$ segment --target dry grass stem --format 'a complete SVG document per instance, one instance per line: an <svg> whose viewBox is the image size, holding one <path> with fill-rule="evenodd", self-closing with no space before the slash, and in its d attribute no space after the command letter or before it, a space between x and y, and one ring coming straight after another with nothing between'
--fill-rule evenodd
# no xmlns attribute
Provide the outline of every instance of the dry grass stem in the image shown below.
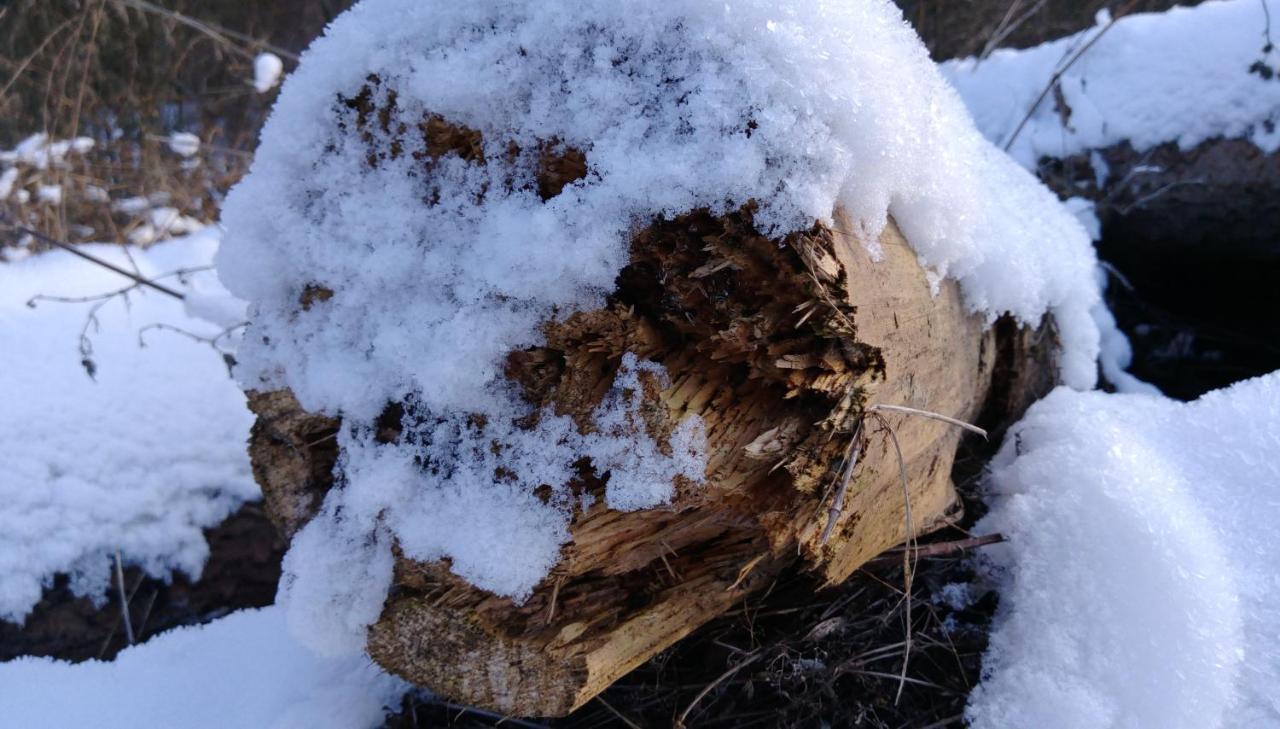
<svg viewBox="0 0 1280 729"><path fill-rule="evenodd" d="M860 421L851 441L849 451L839 484L832 498L828 513L828 520L819 540L819 548L827 544L842 511L845 498L855 468L861 455L862 447L862 422Z"/></svg>
<svg viewBox="0 0 1280 729"><path fill-rule="evenodd" d="M115 553L115 573L121 605L121 615L123 623L125 627L127 640L129 645L135 644L135 636L130 615L129 606L129 600L126 592L121 554L118 549Z"/></svg>
<svg viewBox="0 0 1280 729"><path fill-rule="evenodd" d="M893 412L914 415L936 420L950 424L981 436L985 439L989 437L988 432L984 429L969 423L934 412L904 406L883 404L869 406L868 411L873 412Z"/></svg>

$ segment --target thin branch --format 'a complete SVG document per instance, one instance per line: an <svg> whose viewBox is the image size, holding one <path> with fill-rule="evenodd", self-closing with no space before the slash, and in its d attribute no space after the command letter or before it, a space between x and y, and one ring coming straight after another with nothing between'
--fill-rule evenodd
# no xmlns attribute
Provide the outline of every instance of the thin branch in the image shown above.
<svg viewBox="0 0 1280 729"><path fill-rule="evenodd" d="M134 284L118 290L105 293L80 297L69 297L40 294L33 296L25 303L28 308L37 308L38 302L64 303L68 304L87 303L96 303L130 293L138 288L138 284Z"/></svg>
<svg viewBox="0 0 1280 729"><path fill-rule="evenodd" d="M699 702L709 694L714 688L735 675L746 667L752 664L764 655L764 650L758 650L729 669L704 687L685 708L675 722L675 727L683 727L686 719Z"/></svg>
<svg viewBox="0 0 1280 729"><path fill-rule="evenodd" d="M1110 21L1061 66L1054 73L1040 94L1017 126L1002 148L1006 151L1010 150L1018 137L1045 99L1057 85L1064 74L1100 40L1121 19L1130 13L1137 4L1137 0L1131 0L1119 13L1112 17Z"/></svg>
<svg viewBox="0 0 1280 729"><path fill-rule="evenodd" d="M1014 32L1046 5L1047 0L1039 0L1014 20L1013 14L1020 4L1022 0L1015 0L1011 4L1001 22L992 33L979 56L979 62L987 58Z"/></svg>
<svg viewBox="0 0 1280 729"><path fill-rule="evenodd" d="M115 571L121 604L121 610L122 618L126 631L126 635L129 645L135 644L135 637L129 612L129 600L126 594L121 555L119 549L115 553Z"/></svg>
<svg viewBox="0 0 1280 729"><path fill-rule="evenodd" d="M868 411L873 412L894 412L920 416L947 423L977 434L987 440L988 434L986 430L966 422L937 413L904 406L881 404L869 406Z"/></svg>
<svg viewBox="0 0 1280 729"><path fill-rule="evenodd" d="M910 551L915 561L928 558L944 557L982 547L1002 543L1008 540L1003 534L992 534L952 541L922 545L918 545L913 548L905 547L897 547L887 551L884 555L877 557L876 561L892 559L901 553Z"/></svg>
<svg viewBox="0 0 1280 729"><path fill-rule="evenodd" d="M255 54L231 43L231 38L251 47L259 47L296 63L299 59L298 55L279 47L236 31L208 22L199 20L175 11L154 4L145 0L114 0L119 3L149 13L168 18L208 36L252 60Z"/></svg>
<svg viewBox="0 0 1280 729"><path fill-rule="evenodd" d="M862 421L860 420L854 434L840 483L832 499L828 512L828 520L819 540L819 547L825 546L829 540L835 526L842 511L848 487L862 451Z"/></svg>
<svg viewBox="0 0 1280 729"><path fill-rule="evenodd" d="M954 724L958 724L962 722L964 718L964 714L960 714L945 718L921 727L920 729L943 729Z"/></svg>
<svg viewBox="0 0 1280 729"><path fill-rule="evenodd" d="M1202 185L1206 182L1202 177L1189 180L1177 180L1166 184L1152 192L1146 194L1126 205L1116 205L1115 209L1118 214L1125 216L1129 215L1133 210L1142 208L1170 191L1179 187Z"/></svg>
<svg viewBox="0 0 1280 729"><path fill-rule="evenodd" d="M905 678L882 672L862 669L851 669L846 672L853 674L882 678L914 684L931 688L945 693L954 695L955 691L935 683L929 681L907 677Z"/></svg>
<svg viewBox="0 0 1280 729"><path fill-rule="evenodd" d="M429 701L422 705L427 706L438 706L449 710L458 712L457 717L467 714L472 714L485 719L496 722L495 726L508 725L530 729L550 729L545 725L523 720L489 711L476 707L458 704L451 702L430 697Z"/></svg>
<svg viewBox="0 0 1280 729"><path fill-rule="evenodd" d="M155 330L166 331L184 336L198 343L209 345L218 351L222 352L218 345L220 341L229 337L232 332L248 326L248 322L243 322L227 327L214 336L204 336L171 324L160 322L141 327L138 333L138 340L139 346L145 348L147 344L145 338L146 332Z"/></svg>
<svg viewBox="0 0 1280 729"><path fill-rule="evenodd" d="M1265 21L1264 32L1265 44L1263 50L1265 54L1269 54L1274 49L1274 45L1272 41L1271 30L1271 19L1270 10L1268 4L1268 0L1260 0L1264 14Z"/></svg>
<svg viewBox="0 0 1280 729"><path fill-rule="evenodd" d="M0 91L0 98L6 97L10 89L19 79L31 63L57 35L70 26L77 18L71 17L52 30L41 42L33 52L20 63Z"/></svg>
<svg viewBox="0 0 1280 729"><path fill-rule="evenodd" d="M618 719L631 729L643 729L638 724L623 714L604 699L603 695L596 695L596 700Z"/></svg>
<svg viewBox="0 0 1280 729"><path fill-rule="evenodd" d="M895 699L895 705L900 701L903 690L908 680L907 673L909 664L912 642L912 596L914 575L913 571L912 552L916 546L915 539L915 529L912 516L908 478L904 457L895 432L884 417L878 413L872 413L888 434L895 451L904 495L904 515L908 549L903 552L905 619L905 633L903 659L898 689Z"/></svg>
<svg viewBox="0 0 1280 729"><path fill-rule="evenodd" d="M168 287L145 278L97 257L80 250L74 245L51 237L30 228L9 222L7 217L0 213L0 224L13 230L30 236L44 243L59 248L127 278L139 285L148 287L179 300L184 300L185 296L181 293Z"/></svg>

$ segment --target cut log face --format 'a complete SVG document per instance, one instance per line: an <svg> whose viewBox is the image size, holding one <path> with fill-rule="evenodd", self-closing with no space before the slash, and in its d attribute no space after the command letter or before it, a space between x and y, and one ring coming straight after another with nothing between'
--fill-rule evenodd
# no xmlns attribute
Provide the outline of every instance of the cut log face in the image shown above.
<svg viewBox="0 0 1280 729"><path fill-rule="evenodd" d="M873 261L844 218L777 243L756 233L747 210L720 218L699 212L656 223L634 237L630 262L606 308L547 324L545 346L511 353L506 372L531 402L574 417L583 429L611 384L625 351L664 365L670 386L644 378L645 428L661 444L682 418L698 414L706 426L708 462L705 485L680 484L670 506L633 512L610 511L601 499L575 515L558 565L522 605L476 588L449 572L447 561L425 564L399 558L392 594L368 638L369 655L392 672L455 700L517 715L562 715L578 707L634 667L760 588L798 560L835 584L867 560L910 537L904 511L909 494L915 535L955 518L958 503L949 477L960 430L932 419L887 414L906 463L906 492L889 434L862 415L871 404L901 405L972 420L984 404L998 356L995 335L965 311L955 284L943 281L934 295L910 247L892 224L881 237L882 260ZM271 510L289 533L297 529L332 480L322 475L333 462L334 419L302 413L287 393L254 393L250 399L260 418L251 449ZM865 447L830 537L821 541L845 458L860 423ZM601 496L606 484L586 467L575 489ZM403 409L390 408L383 438L394 441Z"/></svg>

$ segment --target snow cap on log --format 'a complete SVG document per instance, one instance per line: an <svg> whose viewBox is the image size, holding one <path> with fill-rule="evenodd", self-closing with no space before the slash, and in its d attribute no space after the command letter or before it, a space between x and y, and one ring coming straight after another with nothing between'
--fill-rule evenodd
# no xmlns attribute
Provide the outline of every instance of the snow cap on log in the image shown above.
<svg viewBox="0 0 1280 729"><path fill-rule="evenodd" d="M1030 326L1052 313L1058 333L1060 377L1077 388L1093 385L1098 336L1090 311L1098 300L1089 238L1047 191L984 140L890 2L582 2L365 0L335 22L285 82L252 171L228 198L219 270L231 291L253 302L237 375L246 390L292 394L257 403L261 415L283 402L324 419L337 444L336 487L272 497L272 470L255 456L271 502L291 504L281 519L295 534L281 591L295 631L323 651L363 649L368 625L427 626L423 613L384 603L391 587L520 623L509 660L532 663L546 645L574 646L563 673L604 681L662 646L651 637L604 645L600 625L560 622L578 603L607 603L628 591L611 581L684 547L718 545L685 579L725 592L721 572L766 575L802 542L834 580L903 534L901 521L868 486L862 518L882 510L890 527L863 541L857 514L843 521L834 543L857 545L843 552L818 544L813 513L873 384L885 381L890 355L921 362L958 416L977 411L992 367L979 327L1005 313ZM946 472L955 440L924 429L919 452L930 505L920 515L939 517L950 503ZM894 306L950 333L938 341L956 350L930 354L908 336L894 346ZM760 518L676 524L696 504L747 502ZM315 445L274 427L301 415L260 418L259 442L303 454ZM560 712L591 694L578 685L533 707ZM522 606L544 607L551 638L528 639L538 633ZM450 634L460 655L474 650L475 622ZM311 462L291 464L295 485L311 484L317 469ZM581 555L597 537L618 564ZM857 310L877 304L882 318L853 326ZM902 399L928 399L924 388L890 389ZM620 512L647 508L647 523ZM627 598L631 618L645 606Z"/></svg>

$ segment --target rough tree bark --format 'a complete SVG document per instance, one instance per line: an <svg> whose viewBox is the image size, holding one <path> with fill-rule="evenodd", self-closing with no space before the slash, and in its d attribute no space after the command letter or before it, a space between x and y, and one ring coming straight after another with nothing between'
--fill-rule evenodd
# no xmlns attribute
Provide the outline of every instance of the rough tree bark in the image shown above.
<svg viewBox="0 0 1280 729"><path fill-rule="evenodd" d="M447 562L425 564L398 557L393 590L367 639L370 656L393 673L459 701L514 715L562 715L581 705L625 673L797 565L835 584L882 551L958 517L959 504L949 476L961 430L936 420L886 413L884 422L863 416L872 404L909 406L973 422L986 407L995 421L1050 383L1050 336L1005 324L990 330L964 310L956 284L945 280L934 295L914 253L893 224L881 235L882 259L874 262L844 216L777 242L755 232L750 206L724 217L697 212L657 222L633 236L630 259L606 308L545 325L546 346L509 353L506 372L530 402L572 416L585 429L627 350L665 366L671 385L643 379L647 433L662 444L680 419L696 413L706 423L708 462L705 485L680 484L669 506L627 513L608 510L602 500L572 516L571 539L554 570L522 605L475 588L450 573ZM333 481L337 420L303 412L288 391L250 393L257 419L250 450L270 513L289 536L313 514ZM418 125L431 155L477 149L475 134L429 119ZM582 154L547 155L539 182L548 197L584 172ZM861 454L829 538L822 538L854 438L860 439ZM397 128L358 97L346 103L359 111L359 127ZM380 425L387 442L399 437L399 410L392 405ZM604 484L585 467L574 488L602 495ZM299 306L330 305L326 292L308 290ZM891 425L905 462L905 484L886 425Z"/></svg>

